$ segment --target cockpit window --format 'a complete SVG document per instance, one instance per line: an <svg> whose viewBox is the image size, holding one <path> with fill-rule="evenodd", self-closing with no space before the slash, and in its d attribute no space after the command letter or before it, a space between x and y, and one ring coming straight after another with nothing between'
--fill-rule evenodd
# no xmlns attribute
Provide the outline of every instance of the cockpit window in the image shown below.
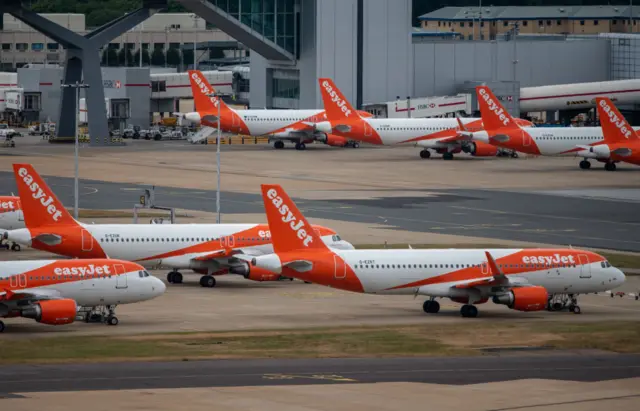
<svg viewBox="0 0 640 411"><path fill-rule="evenodd" d="M145 269L144 273L144 277L148 277L151 276Z"/></svg>
<svg viewBox="0 0 640 411"><path fill-rule="evenodd" d="M336 241L341 241L341 239L339 235L334 236L336 237Z"/></svg>
<svg viewBox="0 0 640 411"><path fill-rule="evenodd" d="M604 261L601 262L601 267L604 268L606 268L606 265Z"/></svg>
<svg viewBox="0 0 640 411"><path fill-rule="evenodd" d="M143 276L143 271L138 271L138 274L141 279Z"/></svg>
<svg viewBox="0 0 640 411"><path fill-rule="evenodd" d="M605 264L607 268L612 267L612 265L607 261L605 261Z"/></svg>

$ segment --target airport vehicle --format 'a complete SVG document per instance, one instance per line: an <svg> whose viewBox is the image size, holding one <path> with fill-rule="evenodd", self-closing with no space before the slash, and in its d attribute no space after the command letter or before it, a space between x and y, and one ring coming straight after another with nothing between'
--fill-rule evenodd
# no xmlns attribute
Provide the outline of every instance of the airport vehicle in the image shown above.
<svg viewBox="0 0 640 411"><path fill-rule="evenodd" d="M122 137L125 138L140 139L141 135L141 127L136 125L129 125L128 127L123 130Z"/></svg>
<svg viewBox="0 0 640 411"><path fill-rule="evenodd" d="M16 129L9 128L8 124L4 123L0 123L0 137L5 138L11 138L18 135L18 133L14 130Z"/></svg>
<svg viewBox="0 0 640 411"><path fill-rule="evenodd" d="M592 158L605 163L605 169L609 171L616 171L616 162L627 162L631 164L640 165L640 136L633 129L609 98L596 98L596 104L604 138L604 143L590 146L582 146L583 150L577 154L585 158L586 165L580 167L586 169L590 168L590 164L586 158Z"/></svg>
<svg viewBox="0 0 640 411"><path fill-rule="evenodd" d="M23 216L20 204L19 197L15 196L0 196L0 233L9 230L24 228L25 226ZM0 242L0 247L5 247L14 251L20 251L20 245L16 243L11 243L11 246L2 239Z"/></svg>
<svg viewBox="0 0 640 411"><path fill-rule="evenodd" d="M431 297L422 306L426 313L437 313L441 307L435 298L448 298L463 305L460 311L463 317L475 317L479 314L476 305L489 301L520 311L537 311L546 309L550 295L568 293L573 295L570 309L575 313L581 312L575 295L608 290L623 283L626 276L619 270L611 266L605 258L590 251L575 249L490 249L390 250L386 249L368 250L331 250L319 239L295 204L279 185L262 185L262 195L272 236L274 253L260 256L239 256L257 267L290 277L349 291L364 293L422 295Z"/></svg>
<svg viewBox="0 0 640 411"><path fill-rule="evenodd" d="M55 123L49 122L45 122L43 123L35 124L30 126L28 133L30 135L45 135L49 136L55 134L56 127Z"/></svg>
<svg viewBox="0 0 640 411"><path fill-rule="evenodd" d="M327 133L333 133L342 137L366 142L378 145L393 145L410 143L423 148L420 154L420 158L430 158L432 149L442 156L444 160L452 160L455 153L466 152L476 156L496 156L499 150L495 146L482 142L476 142L462 138L459 134L459 124L457 118L362 118L355 110L332 80L328 78L320 78L319 83L325 110L327 114L327 121L320 122L315 126L316 130ZM475 118L465 118L460 120L468 130L482 130L482 120ZM520 124L532 125L528 120L517 120Z"/></svg>
<svg viewBox="0 0 640 411"><path fill-rule="evenodd" d="M314 124L326 119L324 110L234 110L217 97L212 97L214 89L199 71L189 71L196 112L185 113L184 116L187 120L207 126L217 128L218 120L218 104L220 104L220 123L223 131L238 134L256 136L269 136L276 149L283 149L285 141L294 142L296 150L304 150L307 143L318 141L333 146L345 147L349 144L348 139L329 133L318 132ZM370 113L362 111L358 113L365 117L371 117Z"/></svg>
<svg viewBox="0 0 640 411"><path fill-rule="evenodd" d="M178 269L190 269L201 274L200 284L204 287L213 287L217 284L214 276L227 273L238 274L255 281L279 281L279 276L265 270L250 268L246 262L235 258L236 254L258 255L272 252L269 227L265 224L155 224L144 225L124 224L83 224L74 219L30 164L13 164L23 212L26 228L8 231L4 235L6 239L37 249L71 257L84 258L116 258L137 262L148 267L164 266L172 268L166 279L171 283L181 283L183 278ZM334 231L321 226L313 226L330 247L353 248L351 244L341 239Z"/></svg>
<svg viewBox="0 0 640 411"><path fill-rule="evenodd" d="M479 85L476 89L482 118L485 126L483 131L477 131L466 134L474 140L492 144L499 147L535 155L558 156L570 156L583 157L590 152L588 147L599 145L603 143L603 136L601 127L548 127L540 128L520 126L509 114L488 87ZM590 167L590 163L584 159L580 164L580 168L585 169ZM600 161L609 162L609 158L601 158Z"/></svg>
<svg viewBox="0 0 640 411"><path fill-rule="evenodd" d="M134 303L149 300L163 294L166 288L163 282L149 274L139 264L115 259L101 258L81 260L40 260L0 262L0 316L5 318L18 317L30 318L44 324L55 325L69 324L75 321L80 313L85 322L100 320L109 325L117 325L119 321L115 314L116 305ZM0 332L4 331L6 325L0 320Z"/></svg>

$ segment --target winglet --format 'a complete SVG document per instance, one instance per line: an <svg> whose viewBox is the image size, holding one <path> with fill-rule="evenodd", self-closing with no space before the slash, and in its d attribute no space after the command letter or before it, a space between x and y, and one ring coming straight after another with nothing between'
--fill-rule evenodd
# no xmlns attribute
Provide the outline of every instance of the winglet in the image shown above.
<svg viewBox="0 0 640 411"><path fill-rule="evenodd" d="M495 260L490 253L491 252L485 251L485 253L490 270L491 275L496 279L504 278L505 276L503 272L500 269Z"/></svg>
<svg viewBox="0 0 640 411"><path fill-rule="evenodd" d="M36 171L31 164L13 164L14 175L18 189L26 227L31 228L54 225L78 225L76 222L50 188Z"/></svg>
<svg viewBox="0 0 640 411"><path fill-rule="evenodd" d="M271 239L275 253L279 253L298 250L329 250L325 244L281 186L277 185L264 184L261 186L263 200L269 226L271 233Z"/></svg>
<svg viewBox="0 0 640 411"><path fill-rule="evenodd" d="M330 122L356 118L360 118L358 112L351 105L337 86L330 78L319 78L319 84L327 119Z"/></svg>
<svg viewBox="0 0 640 411"><path fill-rule="evenodd" d="M607 143L614 143L624 141L631 139L638 139L638 137L631 126L609 98L603 97L597 97L596 100L598 113L604 137L604 141Z"/></svg>
<svg viewBox="0 0 640 411"><path fill-rule="evenodd" d="M520 128L515 120L507 111L493 93L489 87L485 86L476 86L478 105L479 103L483 125L485 130L496 130L506 128Z"/></svg>

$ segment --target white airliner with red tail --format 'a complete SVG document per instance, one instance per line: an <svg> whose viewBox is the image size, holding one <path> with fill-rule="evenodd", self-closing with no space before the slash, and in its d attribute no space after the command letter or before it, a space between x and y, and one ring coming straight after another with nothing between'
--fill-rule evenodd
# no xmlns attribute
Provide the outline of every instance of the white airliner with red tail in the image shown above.
<svg viewBox="0 0 640 411"><path fill-rule="evenodd" d="M163 282L152 276L138 264L121 260L101 258L101 259L43 260L0 262L0 318L22 317L32 319L40 323L51 325L71 324L80 316L85 322L102 321L109 325L117 325L119 321L115 314L116 305L135 303L151 299L163 294L166 288ZM0 332L5 331L5 324L0 320Z"/></svg>
<svg viewBox="0 0 640 411"><path fill-rule="evenodd" d="M284 148L284 141L290 141L295 143L295 148L299 150L305 149L307 143L318 141L333 146L345 147L350 143L348 139L328 133L318 132L315 128L315 123L326 120L325 110L293 110L261 109L239 110L234 109L225 104L223 100L211 96L215 90L199 70L188 71L194 98L195 112L185 113L184 117L190 121L217 128L218 124L218 104L220 104L220 120L221 130L227 132L253 136L267 136L274 141L274 147L278 149ZM364 117L371 117L371 113L361 112Z"/></svg>
<svg viewBox="0 0 640 411"><path fill-rule="evenodd" d="M481 113L484 125L484 131L477 131L468 134L473 140L491 144L504 148L535 155L552 156L563 156L588 157L589 147L603 144L603 135L601 127L521 127L506 110L488 87L479 85L476 89ZM584 159L580 164L580 168L585 169L590 167L590 163ZM608 163L608 158L598 159Z"/></svg>
<svg viewBox="0 0 640 411"><path fill-rule="evenodd" d="M20 204L19 197L13 196L0 196L0 233L9 230L25 228L23 215ZM13 251L19 251L20 248L19 244L14 243L10 246ZM9 248L8 243L5 247Z"/></svg>
<svg viewBox="0 0 640 411"><path fill-rule="evenodd" d="M272 235L274 254L243 258L257 267L302 280L354 292L377 294L425 295L431 297L423 306L424 312L437 313L440 307L435 297L446 298L464 304L461 309L462 317L475 317L479 314L476 305L489 301L520 311L538 311L547 308L549 295L558 294L570 295L572 312L580 313L576 298L577 294L598 292L617 287L625 281L623 273L609 264L603 256L586 250L559 248L543 249L490 249L392 250L388 249L368 250L331 250L318 237L305 218L282 188L277 185L262 185L264 205Z"/></svg>
<svg viewBox="0 0 640 411"><path fill-rule="evenodd" d="M84 258L116 258L136 262L147 267L163 266L172 268L166 279L171 283L181 283L183 278L178 269L190 269L203 275L199 283L204 287L214 287L216 283L215 275L233 273L255 281L277 281L280 277L263 270L250 268L244 261L235 258L236 254L259 255L272 252L269 227L265 224L173 224L169 225L143 224L83 224L74 219L30 164L13 164L14 171L27 228L5 232L5 237L10 240L33 248L71 257ZM343 240L332 230L319 226L313 226L330 247L353 248L351 244Z"/></svg>
<svg viewBox="0 0 640 411"><path fill-rule="evenodd" d="M351 105L332 80L328 78L319 78L320 90L327 115L327 121L316 124L316 130L328 133L333 133L344 138L356 140L378 145L414 144L424 149L420 152L420 158L430 158L432 149L446 160L452 160L455 153L467 152L475 156L484 157L496 156L498 152L497 147L481 142L474 142L466 140L459 135L459 121L470 131L482 130L483 125L481 119L475 118L464 118L459 120L455 118L393 118L389 119L363 118ZM518 119L518 123L524 125L531 125L530 121Z"/></svg>

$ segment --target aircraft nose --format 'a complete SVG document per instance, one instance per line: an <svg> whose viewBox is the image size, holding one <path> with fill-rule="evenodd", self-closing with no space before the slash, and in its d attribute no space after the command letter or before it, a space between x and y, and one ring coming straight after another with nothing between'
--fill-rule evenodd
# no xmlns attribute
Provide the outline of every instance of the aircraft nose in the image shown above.
<svg viewBox="0 0 640 411"><path fill-rule="evenodd" d="M615 278L617 284L619 285L623 284L626 280L626 276L625 275L621 270L617 269L616 268L617 272Z"/></svg>
<svg viewBox="0 0 640 411"><path fill-rule="evenodd" d="M152 277L152 285L153 297L156 297L162 295L166 290L166 286L163 281L155 277Z"/></svg>
<svg viewBox="0 0 640 411"><path fill-rule="evenodd" d="M184 114L184 118L190 121L195 123L199 123L201 119L199 113L197 112L189 112Z"/></svg>

